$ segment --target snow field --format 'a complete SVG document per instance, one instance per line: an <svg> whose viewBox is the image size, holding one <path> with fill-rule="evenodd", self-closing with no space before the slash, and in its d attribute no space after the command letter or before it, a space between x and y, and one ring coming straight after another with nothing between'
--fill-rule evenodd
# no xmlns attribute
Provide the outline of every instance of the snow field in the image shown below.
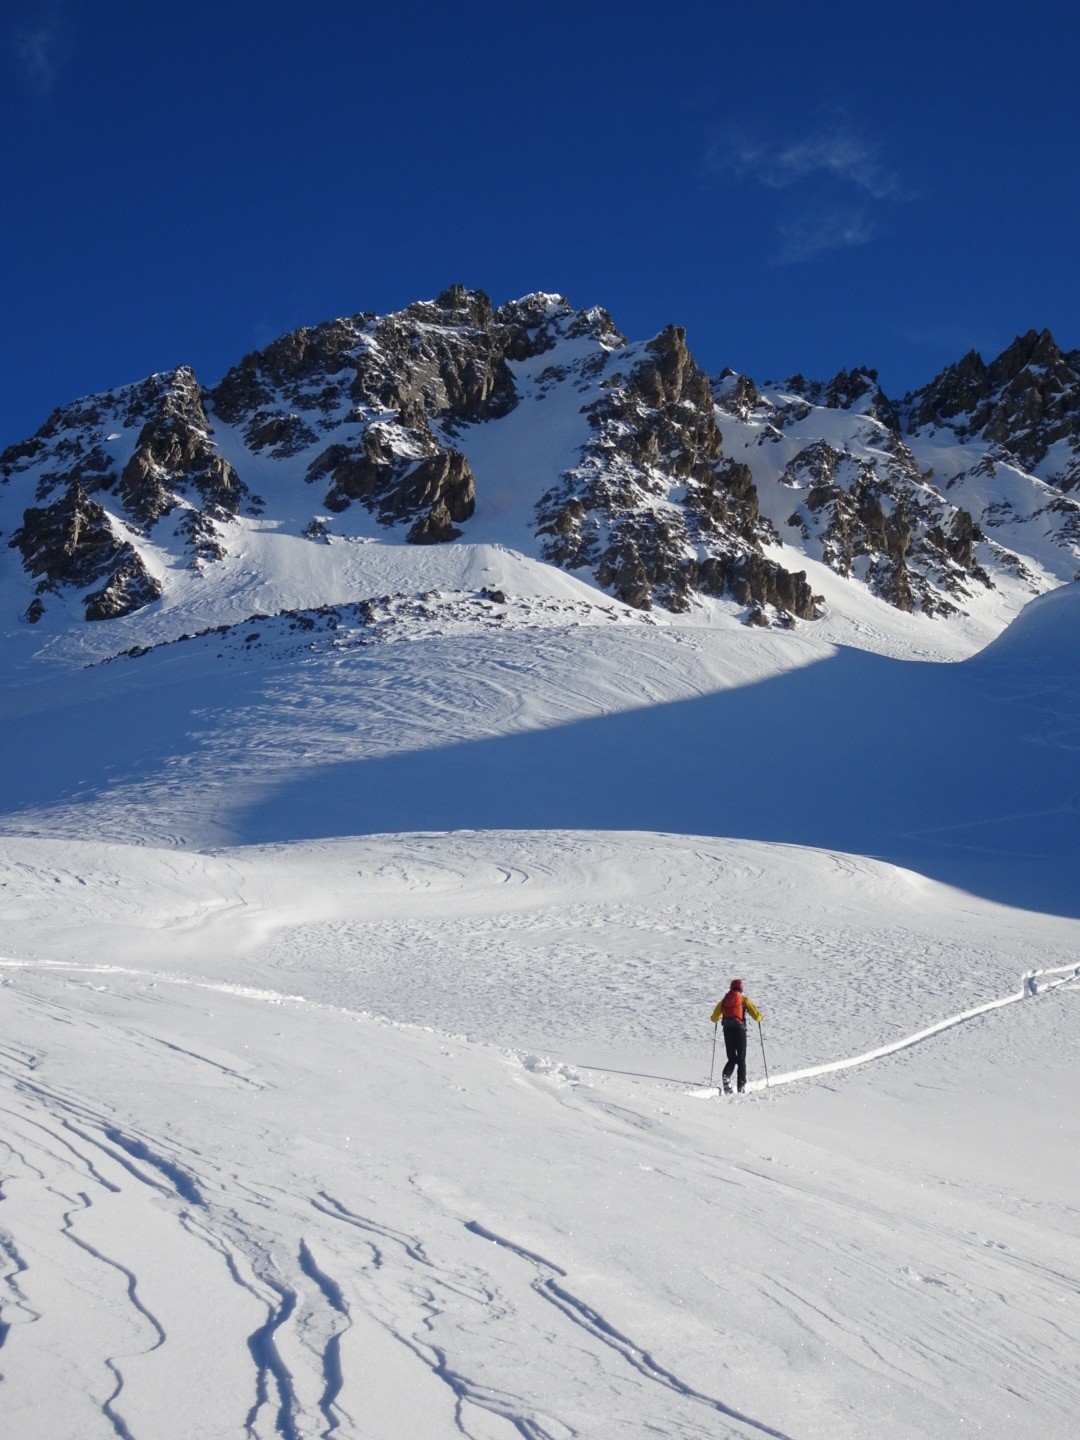
<svg viewBox="0 0 1080 1440"><path fill-rule="evenodd" d="M654 625L571 594L521 593L478 632L455 611L481 574L470 570L435 616L389 622L378 644L340 632L302 650L284 622L260 622L258 642L210 637L80 671L91 652L43 638L43 664L2 691L7 765L0 787L0 1406L17 1440L249 1440L325 1436L485 1440L782 1435L805 1440L937 1440L957 1434L1073 1440L1080 1403L1075 1357L1080 1330L1080 1134L1071 1095L1077 1050L1077 586L1043 599L999 642L965 664L924 663L922 631L897 620L887 657L834 643L824 630L760 636L722 624ZM730 1102L701 1093L711 1062L713 1004L736 974L763 1010L772 1086ZM539 573L493 549L456 559L520 578ZM165 629L123 632L124 645L177 637ZM862 639L874 650L881 615L868 607ZM764 1078L751 1031L751 1083Z"/></svg>
<svg viewBox="0 0 1080 1440"><path fill-rule="evenodd" d="M318 1436L804 1436L1069 1435L1075 1414L1080 1254L1076 1239L1077 1123L1061 1083L1076 1058L1076 922L1007 911L872 861L789 848L662 835L403 835L202 855L10 838L3 843L4 1004L3 1087L3 1367L20 1436ZM840 1060L1015 991L1021 973L1057 956L1062 984L871 1064L728 1102L685 1093L708 1070L712 1003L735 972L764 1010L771 1070ZM80 1334L79 1359L58 1387L47 1385L53 1354Z"/></svg>

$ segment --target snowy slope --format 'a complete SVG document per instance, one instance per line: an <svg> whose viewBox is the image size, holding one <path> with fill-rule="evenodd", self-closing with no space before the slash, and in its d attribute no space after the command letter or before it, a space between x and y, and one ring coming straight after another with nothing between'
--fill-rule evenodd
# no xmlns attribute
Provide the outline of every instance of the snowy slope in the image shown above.
<svg viewBox="0 0 1080 1440"><path fill-rule="evenodd" d="M734 376L709 391L678 335L629 346L603 316L539 295L490 316L472 291L383 320L361 316L281 339L208 392L180 370L63 413L40 445L15 447L0 495L5 538L34 506L51 512L22 543L43 564L73 541L79 580L45 589L34 620L18 545L3 550L0 710L0 1415L17 1440L171 1440L716 1437L1072 1440L1080 1411L1077 1066L1080 941L1080 586L1060 403L1018 459L937 415L900 435L865 382L749 390ZM766 1014L750 1038L750 1092L730 1104L716 1094L712 1006L735 974ZM784 569L805 572L819 618L795 619L771 602L674 584L714 560L769 587ZM596 561L560 569L536 520L544 494ZM462 497L472 476L476 505L450 543L408 543ZM651 553L653 608L625 603L626 574ZM411 480L424 465L450 487L419 502Z"/></svg>
<svg viewBox="0 0 1080 1440"><path fill-rule="evenodd" d="M1042 460L1031 462L1030 399L983 434L941 421L900 433L899 411L858 371L823 385L762 386L732 375L711 387L675 326L646 342L627 343L602 309L576 311L561 297L534 294L495 309L482 293L456 288L390 317L359 315L285 335L207 388L184 365L57 410L35 434L0 453L1 666L21 671L40 653L106 654L284 610L354 603L388 594L467 589L487 575L530 596L565 596L723 626L731 621L831 627L845 642L887 652L914 631L935 654L968 653L997 635L1030 598L1074 577L1080 567L1080 505L1067 490L1080 403L1069 387L1055 399ZM1040 383L1039 349L1020 368L1013 385ZM918 416L941 403L930 386Z"/></svg>
<svg viewBox="0 0 1080 1440"><path fill-rule="evenodd" d="M4 964L4 1342L5 1410L22 1437L215 1436L823 1436L1072 1435L1078 1400L1077 1127L1066 1078L1076 1059L1076 923L1014 914L865 861L751 845L579 834L401 838L193 856L22 840L5 843L5 933L22 958ZM763 1006L773 1087L728 1108L700 1088L710 1065L709 1010L733 969ZM881 1061L787 1085L787 1074L862 1054L995 999L1008 1002ZM1023 999L1022 971L1051 960L1065 968Z"/></svg>
<svg viewBox="0 0 1080 1440"><path fill-rule="evenodd" d="M64 838L64 810L45 817L57 838L6 838L0 847L5 1035L0 1363L6 1412L26 1440L103 1436L740 1436L1071 1436L1078 1404L1077 1124L1066 1098L1077 1057L1078 920L1017 911L852 853L744 841L626 833L636 801L630 784L609 796L621 829L474 830L197 851ZM558 723L555 675L569 676L567 635L528 631L534 665L525 682L490 639L489 672L431 664L427 698L418 657L454 637L379 644L374 654L410 662L386 687L402 729L381 741L397 764L430 737L437 674L446 711L467 728L468 695L530 696L526 725L552 745L550 767L513 766L508 803L532 807L565 769L553 811L599 782L573 753L580 724ZM963 665L875 664L969 684L1017 750L1052 756L1075 834L1075 587L1043 598L999 644ZM153 769L65 813L127 820L129 842L184 814L227 814L230 783L267 784L268 718L311 745L321 675L290 725L283 693L251 724L231 706L203 721L218 790L208 797L198 774L153 794ZM680 655L701 632L590 627L592 691L629 720L665 725L655 699L676 672L717 703L826 670L842 651L765 682L708 647ZM771 1086L751 1048L751 1095L727 1108L705 1084L713 1063L710 1008L734 972L763 1007ZM721 725L692 725L673 736L700 759L672 804L683 820L732 787L706 784ZM883 770L816 777L820 809L867 824ZM168 664L170 648L62 679L144 675L138 712L147 722ZM597 642L626 634L657 642L634 677ZM256 655L199 662L221 676L295 677ZM955 808L1009 781L983 736L966 733L996 778L942 802ZM307 828L292 794L265 805L283 839ZM110 751L82 693L83 756ZM399 814L424 801L427 779L413 774L395 791ZM1068 852L1068 818L1038 833L1059 859ZM231 781L216 733L241 725ZM341 741L344 705L316 721ZM1002 875L1024 870L998 834ZM939 743L961 701L935 711ZM378 688L370 670L356 677L352 699ZM316 809L344 786L339 766ZM444 803L466 807L467 784ZM640 752L662 759L654 734Z"/></svg>
<svg viewBox="0 0 1080 1440"><path fill-rule="evenodd" d="M828 848L881 857L1013 903L1076 914L1076 818L1077 586L1067 586L1039 601L1020 623L1026 637L956 665L897 659L824 643L815 629L765 635L740 627L656 626L618 606L606 611L574 601L502 604L449 595L426 601L418 618L408 606L296 619L256 623L8 689L2 702L9 742L24 759L3 775L0 797L8 831L199 845L272 842L418 829L624 829L727 836ZM1040 669L1047 629L1058 648Z"/></svg>

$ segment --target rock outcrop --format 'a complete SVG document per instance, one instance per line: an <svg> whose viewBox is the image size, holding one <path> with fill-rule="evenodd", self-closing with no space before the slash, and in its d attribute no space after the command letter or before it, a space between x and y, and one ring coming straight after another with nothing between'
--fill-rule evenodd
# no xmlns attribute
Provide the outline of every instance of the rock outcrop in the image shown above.
<svg viewBox="0 0 1080 1440"><path fill-rule="evenodd" d="M334 440L309 458L304 471L310 483L329 482L322 501L326 509L339 514L356 501L387 525L408 523L407 539L417 544L439 543L457 538L475 506L475 481L465 456L451 443L459 429L506 416L519 402L510 364L543 354L565 336L616 336L610 316L600 310L575 313L561 297L533 295L495 309L487 294L455 284L431 302L419 302L382 319L367 313L286 335L262 351L248 355L211 393L213 411L241 431L249 448L281 459L300 455L333 435Z"/></svg>
<svg viewBox="0 0 1080 1440"><path fill-rule="evenodd" d="M147 529L163 516L169 514L184 497L195 500L207 519L232 519L249 493L230 464L218 452L211 439L211 429L203 406L202 393L193 373L188 367L181 367L167 376L152 376L132 393L132 414L145 413L148 417L140 428L135 450L121 472L118 490L128 515Z"/></svg>
<svg viewBox="0 0 1080 1440"><path fill-rule="evenodd" d="M785 468L780 482L791 490L796 503L787 523L799 531L805 543L817 542L820 558L841 576L860 578L873 592L904 612L917 610L929 615L954 613L972 585L990 586L990 577L975 556L974 541L984 538L968 511L948 504L926 481L906 444L890 432L864 434L862 446L842 449L817 439L798 452Z"/></svg>
<svg viewBox="0 0 1080 1440"><path fill-rule="evenodd" d="M28 608L26 618L35 624L45 611L42 596L67 585L84 590L102 581L100 588L84 597L86 619L110 618L129 613L161 595L161 589L131 544L119 538L103 506L89 497L78 480L73 480L51 505L26 509L22 524L7 543L21 553L25 570L37 581L35 598Z"/></svg>
<svg viewBox="0 0 1080 1440"><path fill-rule="evenodd" d="M979 437L993 443L1025 469L1038 474L1066 493L1080 488L1080 351L1062 352L1047 329L1021 335L989 365L973 350L924 388L905 397L901 409L906 430L944 429L952 431L962 442Z"/></svg>
<svg viewBox="0 0 1080 1440"><path fill-rule="evenodd" d="M654 341L636 351L625 372L617 367L603 383L604 393L587 411L594 438L583 448L580 462L543 496L537 508L538 532L544 539L545 557L568 569L589 568L600 584L626 603L645 610L655 605L677 611L689 609L693 592L732 596L746 606L774 605L783 617L814 618L818 606L803 573L793 575L762 555L762 542L775 538L760 517L756 490L748 467L726 460L709 380L692 359L683 329L671 326Z"/></svg>
<svg viewBox="0 0 1080 1440"><path fill-rule="evenodd" d="M110 574L101 591L85 598L88 618L110 618L142 607L161 595L160 583L152 579L135 546L139 536L165 544L179 538L193 564L220 558L225 552L219 528L245 508L255 514L260 504L215 446L198 381L187 366L55 411L32 439L0 454L0 476L7 484L26 472L34 474L34 505L25 509L12 544L22 552L26 571L39 580L38 593L84 588ZM159 528L176 511L180 514L168 537ZM113 558L100 564L95 557L109 553ZM35 608L35 619L44 612L42 601ZM128 539L117 538L124 527L131 533Z"/></svg>
<svg viewBox="0 0 1080 1440"><path fill-rule="evenodd" d="M875 370L854 366L823 382L795 376L778 387L727 371L712 385L675 325L644 344L629 344L602 308L575 311L562 296L537 293L496 307L485 293L458 285L388 316L361 313L290 333L245 357L209 390L186 365L56 410L35 434L0 453L0 527L26 574L25 618L36 622L69 591L91 619L117 617L151 603L184 566L199 571L241 551L260 527L331 547L339 537L370 539L371 522L403 541L426 547L466 539L492 473L508 495L517 481L532 488L512 501L519 526L531 512L533 553L584 576L630 607L685 612L710 597L733 599L749 623L791 624L820 614L804 556L903 610L948 617L1005 576L1037 589L1046 573L1068 578L1080 565L1080 408L1080 352L1062 352L1048 332L1028 332L988 365L974 352L898 405L883 392ZM255 474L270 491L274 513L248 481Z"/></svg>

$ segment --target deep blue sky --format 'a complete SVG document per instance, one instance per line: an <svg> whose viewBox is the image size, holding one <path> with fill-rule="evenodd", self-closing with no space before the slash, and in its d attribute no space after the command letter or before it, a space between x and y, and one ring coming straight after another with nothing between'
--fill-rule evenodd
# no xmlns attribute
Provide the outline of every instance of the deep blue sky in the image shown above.
<svg viewBox="0 0 1080 1440"><path fill-rule="evenodd" d="M462 280L501 301L539 288L565 293L576 306L603 304L631 338L646 338L670 321L686 325L693 353L711 373L729 365L761 379L801 372L823 378L851 364L877 365L887 391L901 395L974 346L989 357L1025 328L1049 326L1066 348L1080 347L1078 14L1071 3L798 4L606 0L547 3L306 1L7 0L1 20L0 447L34 430L56 403L186 361L209 383L244 353L293 327L360 310L389 311Z"/></svg>

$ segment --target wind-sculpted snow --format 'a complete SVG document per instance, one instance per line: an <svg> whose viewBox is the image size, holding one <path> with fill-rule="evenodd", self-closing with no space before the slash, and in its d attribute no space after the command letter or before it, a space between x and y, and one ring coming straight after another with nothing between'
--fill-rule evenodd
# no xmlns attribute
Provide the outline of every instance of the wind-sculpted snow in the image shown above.
<svg viewBox="0 0 1080 1440"><path fill-rule="evenodd" d="M364 611L285 616L171 646L5 694L9 742L24 759L0 779L0 804L10 830L175 844L265 843L406 830L603 828L733 836L882 856L940 879L1031 908L1076 912L1079 674L1073 646L1076 586L1047 596L1022 623L1033 649L1006 641L962 665L903 660L805 637L660 627L560 604L445 593L422 602L436 634L416 629L411 603L388 595Z"/></svg>
<svg viewBox="0 0 1080 1440"><path fill-rule="evenodd" d="M676 837L497 835L398 837L197 857L57 842L5 840L1 895L8 957L0 968L7 1038L0 1049L0 1322L5 1422L24 1440L348 1435L613 1440L642 1436L932 1439L962 1427L993 1438L1070 1436L1077 1404L1076 1120L1066 1080L1076 1059L1077 923L1009 911L854 857ZM712 1003L735 972L764 1010L773 1089L750 1054L753 1092L732 1103L689 1094L708 1074ZM1023 1164L1002 1153L1001 1135L1023 1135Z"/></svg>
<svg viewBox="0 0 1080 1440"><path fill-rule="evenodd" d="M561 1283L567 1274L561 1267L489 1230L475 1221L466 1223L467 1230L481 1239L502 1247L535 1268L537 1277L533 1284L534 1291L555 1306L569 1321L623 1357L629 1366L649 1381L669 1389L682 1398L699 1403L703 1408L737 1422L747 1430L782 1440L790 1440L782 1433L733 1410L722 1401L697 1391L655 1361L649 1354L607 1322L605 1318Z"/></svg>
<svg viewBox="0 0 1080 1440"><path fill-rule="evenodd" d="M211 524L243 543L168 582L161 603L91 626L68 627L59 592L2 647L0 814L0 1407L4 1440L305 1440L372 1435L382 1440L720 1440L773 1434L807 1440L1074 1439L1079 1406L1078 1064L1078 586L1062 584L998 635L1025 595L1067 577L1060 534L948 623L886 604L815 558L805 562L823 617L785 630L749 630L725 599L668 616L636 610L500 541L501 526L531 523L501 441L526 453L529 486L582 441L581 394L547 369L553 348L622 344L597 312L578 334L542 337L549 297L524 316L538 333L505 357L521 403L511 406L500 356L473 374L436 335L399 402L432 407L470 450L495 510L475 515L478 543L415 547L376 537L363 514L305 536L306 486L280 529L254 514ZM261 386L260 454L304 439L275 398L307 395L307 352L360 334L332 327L284 346L234 380ZM737 974L766 1017L751 1041L749 1092L728 1102L709 1085L715 1001ZM868 444L897 418L855 375L806 394L835 420L830 441ZM923 550L925 584L954 583L984 539L953 523L940 533L960 570ZM156 467L169 429L142 438L146 505L169 500ZM265 455L243 483L276 506L290 489ZM174 492L181 509L227 471L195 468ZM737 383L724 400L753 429L755 397ZM955 481L970 496L995 477L976 466ZM235 458L238 433L221 423L214 441ZM19 450L12 493L33 484Z"/></svg>

